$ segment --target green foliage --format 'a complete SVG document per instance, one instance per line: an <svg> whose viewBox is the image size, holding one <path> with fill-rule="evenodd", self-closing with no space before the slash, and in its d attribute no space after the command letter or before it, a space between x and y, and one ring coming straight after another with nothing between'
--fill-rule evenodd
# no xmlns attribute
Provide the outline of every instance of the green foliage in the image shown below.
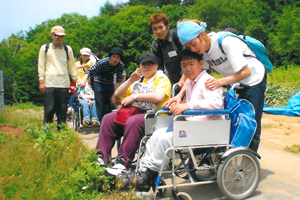
<svg viewBox="0 0 300 200"><path fill-rule="evenodd" d="M288 104L288 100L298 92L299 92L300 88L300 81L299 77L300 71L300 67L296 65L292 65L285 67L281 67L275 68L272 72L268 74L267 80L268 84L267 83L266 97L265 101L268 107L276 107L287 106Z"/></svg>
<svg viewBox="0 0 300 200"><path fill-rule="evenodd" d="M151 51L151 44L155 37L148 22L151 15L159 12L164 13L169 17L171 24L171 29L176 29L176 22L184 18L204 20L207 24L207 31L219 31L231 26L240 33L249 35L261 41L266 47L272 63L276 66L299 64L299 48L300 42L299 27L300 17L299 2L294 0L270 0L266 1L256 0L225 0L221 1L215 0L208 1L204 0L149 0L145 1L131 0L126 3L118 3L114 5L107 1L104 6L99 9L100 15L89 19L76 13L68 14L63 14L60 18L46 21L25 33L21 31L0 43L0 68L4 71L5 104L10 104L25 102L32 102L38 105L42 104L43 98L38 89L37 63L39 50L42 45L51 41L50 31L53 26L60 25L65 28L67 35L64 39L64 43L68 44L73 50L75 57L79 58L79 50L84 47L88 47L94 52L99 52L105 55L115 46L121 47L124 51L124 62L127 69L127 77L137 67L136 63L142 52Z"/></svg>
<svg viewBox="0 0 300 200"><path fill-rule="evenodd" d="M275 64L279 63L287 65L288 64L300 64L299 56L300 54L299 45L300 47L300 29L299 25L300 21L300 8L292 6L287 6L283 8L283 14L277 16L277 23L275 27L275 31L270 34L270 42L274 48L273 50L277 55L280 60L275 60Z"/></svg>
<svg viewBox="0 0 300 200"><path fill-rule="evenodd" d="M285 148L285 150L293 153L300 154L300 145L299 144L295 144L291 146Z"/></svg>
<svg viewBox="0 0 300 200"><path fill-rule="evenodd" d="M106 196L111 193L110 190L115 187L113 177L104 175L104 169L94 164L95 158L94 154L96 150L89 150L77 136L77 133L64 128L58 133L53 124L49 124L44 128L36 125L26 128L25 123L20 126L26 129L25 133L18 137L11 135L0 133L0 155L1 159L0 166L0 199L96 199L100 195ZM34 109L37 113L39 109L30 103L13 107L7 106L7 108L17 119L16 115L21 121L26 119L30 121L40 120L36 113L30 117L26 116L27 109ZM2 113L7 111L0 111L0 122L5 117ZM16 112L23 108L22 112ZM9 123L15 123L14 120ZM120 195L121 199L124 196Z"/></svg>

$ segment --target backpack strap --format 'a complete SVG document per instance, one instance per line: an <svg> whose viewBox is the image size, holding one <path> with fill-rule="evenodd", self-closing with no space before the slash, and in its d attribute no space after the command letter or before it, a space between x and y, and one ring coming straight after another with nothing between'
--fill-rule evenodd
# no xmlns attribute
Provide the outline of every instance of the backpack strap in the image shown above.
<svg viewBox="0 0 300 200"><path fill-rule="evenodd" d="M63 44L64 49L66 53L67 59L68 61L69 59L68 48L66 44ZM49 45L51 44L47 43L46 42L45 51L46 56L49 48Z"/></svg>
<svg viewBox="0 0 300 200"><path fill-rule="evenodd" d="M222 42L225 37L229 36L233 36L238 38L240 39L242 38L239 38L240 37L232 33L228 32L225 33L220 36L219 36L218 40L219 48L221 49L222 53L226 55L226 54L223 49L222 46Z"/></svg>
<svg viewBox="0 0 300 200"><path fill-rule="evenodd" d="M49 48L49 43L46 43L45 50L45 51L46 56Z"/></svg>
<svg viewBox="0 0 300 200"><path fill-rule="evenodd" d="M68 48L66 44L63 43L63 46L67 56L67 60L69 60Z"/></svg>

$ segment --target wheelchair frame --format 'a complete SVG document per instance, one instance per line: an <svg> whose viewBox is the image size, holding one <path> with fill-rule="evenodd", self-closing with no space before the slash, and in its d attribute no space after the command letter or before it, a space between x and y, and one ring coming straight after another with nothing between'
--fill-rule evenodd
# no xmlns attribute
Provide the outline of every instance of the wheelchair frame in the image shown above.
<svg viewBox="0 0 300 200"><path fill-rule="evenodd" d="M159 128L173 125L173 146L169 148L165 151L165 155L172 154L171 159L170 170L165 170L165 163L163 162L153 188L154 189L153 198L155 199L157 195L163 195L167 188L172 188L172 194L175 199L193 199L186 193L182 192L178 192L178 187L208 184L217 182L219 189L223 195L230 199L244 199L252 195L259 183L260 179L260 165L258 160L260 157L258 154L247 147L235 147L230 144L231 110L188 110L177 116L166 115L169 111L160 110L155 113L151 112L145 115L145 136L141 141L138 156L136 171L138 171L140 159L143 155L146 142L150 137L153 132ZM226 116L224 120L188 121L182 121L181 119L186 117L195 115L216 116ZM182 172L186 174L185 178L190 182L187 183L177 183L177 179ZM208 148L212 152L195 155L194 150ZM207 177L202 177L194 174L198 172L207 172L211 172L211 176ZM167 185L163 179L168 175L171 179L171 184ZM210 165L203 165L204 158L211 159ZM175 164L175 162L179 155L179 164ZM194 134L196 137L189 138ZM197 157L202 157L199 161Z"/></svg>

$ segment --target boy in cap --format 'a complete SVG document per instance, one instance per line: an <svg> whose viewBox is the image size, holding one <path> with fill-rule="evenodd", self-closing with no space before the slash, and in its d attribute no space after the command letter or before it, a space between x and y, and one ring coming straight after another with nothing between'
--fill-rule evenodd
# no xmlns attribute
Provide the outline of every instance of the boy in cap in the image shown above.
<svg viewBox="0 0 300 200"><path fill-rule="evenodd" d="M120 48L116 47L111 50L109 57L101 59L88 70L85 73L83 79L79 82L79 86L84 87L89 76L93 76L94 80L93 89L95 93L96 106L97 110L97 114L100 124L104 115L111 112L113 108L112 99L113 94L115 90L119 87L123 77L122 73L125 67L124 63L121 61L123 56L123 52ZM115 72L117 75L116 83L117 82L116 86L114 86L114 80L113 76Z"/></svg>
<svg viewBox="0 0 300 200"><path fill-rule="evenodd" d="M116 97L123 98L121 102L122 106L132 105L138 107L143 110L152 110L161 109L163 104L170 98L171 86L169 79L162 71L157 71L158 67L158 60L152 52L147 52L142 54L139 60L139 67L131 74L130 78L121 85L115 92ZM99 156L97 160L97 165L105 165L110 162L111 152L117 138L124 136L123 140L118 152L118 157L115 162L115 165L111 168L107 168L107 172L111 174L118 174L127 170L134 158L139 145L140 141L145 135L144 113L134 115L129 117L129 118L124 126L115 124L114 120L117 114L115 111L104 116L100 129L99 136L96 148Z"/></svg>
<svg viewBox="0 0 300 200"><path fill-rule="evenodd" d="M68 106L70 81L69 74L75 83L78 79L78 75L77 70L75 66L75 62L73 52L71 47L67 45L63 44L63 40L66 34L62 26L54 26L51 30L52 43L42 45L39 52L38 64L39 88L41 93L44 94L44 124L49 123L53 123L53 117L55 112L57 117L58 131L60 128L60 123L66 123L67 110Z"/></svg>

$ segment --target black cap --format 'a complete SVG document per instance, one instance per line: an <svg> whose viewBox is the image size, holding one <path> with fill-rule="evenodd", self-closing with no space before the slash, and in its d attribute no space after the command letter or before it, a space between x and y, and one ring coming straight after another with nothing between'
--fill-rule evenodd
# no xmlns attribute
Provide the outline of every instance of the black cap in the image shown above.
<svg viewBox="0 0 300 200"><path fill-rule="evenodd" d="M115 47L110 51L109 56L110 58L112 54L119 54L121 58L122 61L123 56L123 52L121 48L117 47Z"/></svg>
<svg viewBox="0 0 300 200"><path fill-rule="evenodd" d="M151 52L146 52L142 54L139 60L139 64L146 62L151 62L158 63L158 61L155 55Z"/></svg>

